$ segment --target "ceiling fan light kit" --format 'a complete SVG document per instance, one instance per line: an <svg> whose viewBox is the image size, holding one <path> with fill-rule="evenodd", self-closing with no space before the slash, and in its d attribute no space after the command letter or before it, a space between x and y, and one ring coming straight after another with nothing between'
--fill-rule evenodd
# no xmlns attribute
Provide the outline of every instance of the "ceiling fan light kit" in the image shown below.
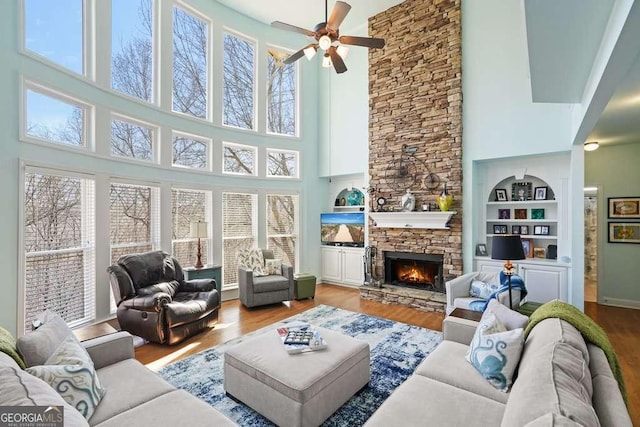
<svg viewBox="0 0 640 427"><path fill-rule="evenodd" d="M352 7L348 4L341 1L336 1L330 16L328 16L328 0L325 0L325 22L320 23L315 26L313 31L278 21L272 22L272 26L278 28L295 32L314 38L316 42L309 45L294 53L284 60L284 64L291 64L305 55L309 61L314 57L317 50L319 48L325 51L322 61L322 66L328 68L333 66L337 73L342 73L348 70L343 60L347 56L349 49L346 45L350 45L361 46L371 48L382 48L386 44L384 39L368 37L344 36L339 36L339 27Z"/></svg>
<svg viewBox="0 0 640 427"><path fill-rule="evenodd" d="M585 142L584 145L584 150L587 151L594 151L598 149L599 147L599 143L596 141L592 141L588 142Z"/></svg>

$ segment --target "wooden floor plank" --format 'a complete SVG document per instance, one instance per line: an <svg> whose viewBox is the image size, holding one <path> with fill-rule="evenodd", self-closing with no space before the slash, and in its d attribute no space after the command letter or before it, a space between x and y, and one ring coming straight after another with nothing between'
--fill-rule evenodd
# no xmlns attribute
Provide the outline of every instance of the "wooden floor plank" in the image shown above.
<svg viewBox="0 0 640 427"><path fill-rule="evenodd" d="M360 300L358 289L324 284L316 286L316 298L250 309L246 309L238 300L225 301L219 313L219 321L214 329L202 332L175 346L148 344L136 349L136 358L153 369L157 369L193 354L309 309L317 305L324 304L435 330L441 331L444 315L440 313L426 313L415 309L371 301ZM629 406L634 424L640 426L640 369L640 330L640 310L603 306L592 303L585 303L585 312L605 329L619 357L628 390Z"/></svg>

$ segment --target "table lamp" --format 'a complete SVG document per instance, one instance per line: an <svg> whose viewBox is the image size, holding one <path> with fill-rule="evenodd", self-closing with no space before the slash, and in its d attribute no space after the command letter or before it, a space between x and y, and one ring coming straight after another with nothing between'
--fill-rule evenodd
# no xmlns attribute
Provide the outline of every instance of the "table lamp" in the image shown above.
<svg viewBox="0 0 640 427"><path fill-rule="evenodd" d="M502 260L506 261L504 265L504 272L508 279L509 301L509 306L512 310L512 298L511 277L514 273L514 266L511 262L511 260L520 260L525 259L525 256L520 236L518 235L505 235L503 236L494 236L492 240L492 247L491 258L497 260Z"/></svg>
<svg viewBox="0 0 640 427"><path fill-rule="evenodd" d="M208 238L207 226L207 222L199 221L195 222L190 222L190 229L189 238L198 238L197 247L197 260L195 266L196 269L200 269L203 268L201 257L201 238Z"/></svg>

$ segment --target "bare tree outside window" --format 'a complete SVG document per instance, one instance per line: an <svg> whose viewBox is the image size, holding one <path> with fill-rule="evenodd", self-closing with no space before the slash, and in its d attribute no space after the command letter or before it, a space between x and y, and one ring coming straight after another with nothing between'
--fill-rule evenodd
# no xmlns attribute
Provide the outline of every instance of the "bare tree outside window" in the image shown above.
<svg viewBox="0 0 640 427"><path fill-rule="evenodd" d="M200 118L206 119L208 114L207 107L208 63L208 23L192 15L178 7L174 7L173 26L173 110L191 115Z"/></svg>
<svg viewBox="0 0 640 427"><path fill-rule="evenodd" d="M254 89L255 67L255 44L227 33L224 37L224 109L223 124L244 129L254 129Z"/></svg>
<svg viewBox="0 0 640 427"><path fill-rule="evenodd" d="M189 238L191 222L202 221L207 221L206 215L207 197L207 193L203 191L188 190L180 189L172 189L172 246L173 256L176 257L183 267L194 265L196 261L197 243L197 239ZM202 260L208 260L209 239L201 239Z"/></svg>
<svg viewBox="0 0 640 427"><path fill-rule="evenodd" d="M153 67L152 0L112 0L112 40L111 87L116 90L149 102L153 101ZM135 12L137 19L131 19Z"/></svg>
<svg viewBox="0 0 640 427"><path fill-rule="evenodd" d="M255 175L256 149L253 147L224 143L223 163L223 172L228 173L248 175Z"/></svg>
<svg viewBox="0 0 640 427"><path fill-rule="evenodd" d="M286 65L283 61L290 54L274 49L269 49L268 54L267 109L268 109L267 126L268 132L285 135L296 136L296 121L297 104L296 87L296 63Z"/></svg>
<svg viewBox="0 0 640 427"><path fill-rule="evenodd" d="M51 175L26 172L25 176L24 195L24 223L25 267L25 312L24 323L25 331L31 330L31 324L39 313L46 309L54 310L68 323L75 323L92 319L94 315L93 307L95 242L93 230L94 215L93 210L94 183L90 180L66 176Z"/></svg>
<svg viewBox="0 0 640 427"><path fill-rule="evenodd" d="M275 258L280 258L286 263L295 267L296 263L296 245L298 232L296 219L298 202L298 196L292 195L267 195L267 247L274 251Z"/></svg>
<svg viewBox="0 0 640 427"><path fill-rule="evenodd" d="M174 135L173 142L173 165L198 169L208 169L208 164L207 154L208 150L208 142L196 139Z"/></svg>
<svg viewBox="0 0 640 427"><path fill-rule="evenodd" d="M271 150L267 150L267 176L288 177L297 177L298 175L297 169L298 157L298 153L291 151Z"/></svg>
<svg viewBox="0 0 640 427"><path fill-rule="evenodd" d="M65 102L57 98L52 97L30 90L26 90L26 134L30 136L49 141L81 147L86 146L84 135L85 135L84 124L85 108Z"/></svg>
<svg viewBox="0 0 640 427"><path fill-rule="evenodd" d="M150 128L135 124L126 121L113 119L111 123L111 154L113 155L144 160L151 160L153 157L153 132Z"/></svg>
<svg viewBox="0 0 640 427"><path fill-rule="evenodd" d="M237 261L237 257L238 251L255 247L257 240L257 195L253 194L223 193L223 265L224 276L223 283L226 285L238 283L237 270L238 266Z"/></svg>
<svg viewBox="0 0 640 427"><path fill-rule="evenodd" d="M152 234L152 221L158 221L158 214L153 207L153 197L157 190L150 187L126 184L112 183L110 191L110 230L111 258L112 264L116 263L119 257L126 254L143 252L153 250L157 239Z"/></svg>

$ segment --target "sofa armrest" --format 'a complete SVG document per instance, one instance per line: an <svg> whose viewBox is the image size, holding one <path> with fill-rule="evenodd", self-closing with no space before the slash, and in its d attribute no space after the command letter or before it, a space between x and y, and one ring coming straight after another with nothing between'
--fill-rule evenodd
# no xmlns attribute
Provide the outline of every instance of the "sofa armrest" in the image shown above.
<svg viewBox="0 0 640 427"><path fill-rule="evenodd" d="M154 294L145 296L140 296L125 300L121 302L120 306L123 306L129 309L152 312L160 312L165 305L172 302L172 297L168 294L163 292L159 292Z"/></svg>
<svg viewBox="0 0 640 427"><path fill-rule="evenodd" d="M134 358L134 352L133 339L132 335L127 332L118 332L84 341L81 343L90 355L96 369L99 369L126 359Z"/></svg>
<svg viewBox="0 0 640 427"><path fill-rule="evenodd" d="M289 280L289 290L290 296L293 300L294 296L295 290L294 273L294 270L292 266L284 264L282 264L282 275Z"/></svg>
<svg viewBox="0 0 640 427"><path fill-rule="evenodd" d="M475 272L471 272L458 277L449 281L445 282L447 304L449 307L453 307L453 302L456 298L469 296L470 286L471 288L471 283L478 273Z"/></svg>
<svg viewBox="0 0 640 427"><path fill-rule="evenodd" d="M253 271L244 267L240 266L238 269L238 278L239 296L242 303L246 306L253 306Z"/></svg>
<svg viewBox="0 0 640 427"><path fill-rule="evenodd" d="M443 336L444 340L457 342L461 344L468 345L471 343L477 327L478 322L472 320L451 316L447 316L443 321Z"/></svg>
<svg viewBox="0 0 640 427"><path fill-rule="evenodd" d="M216 289L216 281L213 279L202 278L204 279L196 279L186 280L182 282L178 292L208 292L212 290Z"/></svg>

